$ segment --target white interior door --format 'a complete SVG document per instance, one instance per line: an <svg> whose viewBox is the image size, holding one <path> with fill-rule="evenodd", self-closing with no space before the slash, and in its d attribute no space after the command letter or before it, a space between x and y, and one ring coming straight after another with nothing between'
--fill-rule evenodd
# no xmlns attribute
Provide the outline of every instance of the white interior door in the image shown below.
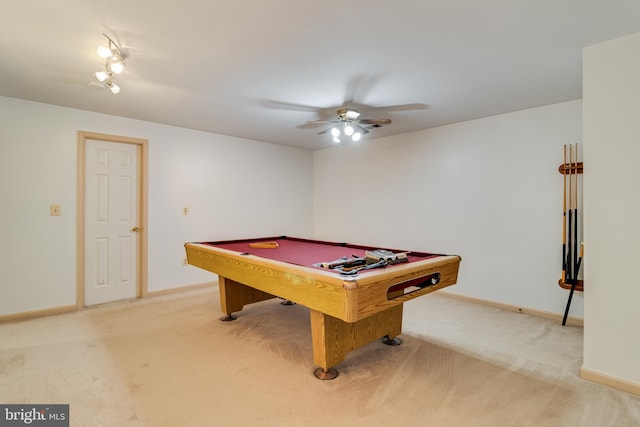
<svg viewBox="0 0 640 427"><path fill-rule="evenodd" d="M138 286L137 281L138 259L138 147L134 144L102 141L87 139L85 149L85 305L91 305L136 297Z"/></svg>

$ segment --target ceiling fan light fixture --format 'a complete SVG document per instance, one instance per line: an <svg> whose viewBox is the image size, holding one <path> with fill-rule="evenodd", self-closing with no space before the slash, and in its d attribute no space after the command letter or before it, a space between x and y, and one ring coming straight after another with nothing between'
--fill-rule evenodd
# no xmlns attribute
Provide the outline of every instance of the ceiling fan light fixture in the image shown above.
<svg viewBox="0 0 640 427"><path fill-rule="evenodd" d="M360 115L360 114L357 110L346 108L342 108L337 111L338 117L340 120L347 121L353 121L357 119Z"/></svg>
<svg viewBox="0 0 640 427"><path fill-rule="evenodd" d="M349 136L353 135L355 130L354 129L351 125L347 124L344 128L344 133L348 136Z"/></svg>
<svg viewBox="0 0 640 427"><path fill-rule="evenodd" d="M383 118L385 119L360 118L360 114L355 110L347 108L341 108L337 110L337 119L331 120L325 120L311 121L306 123L335 123L330 128L326 128L318 134L323 134L330 132L332 139L335 143L341 143L341 135L345 135L349 137L348 141L357 142L362 140L363 136L370 133L370 129L377 128L391 123L391 119Z"/></svg>
<svg viewBox="0 0 640 427"><path fill-rule="evenodd" d="M347 110L345 115L348 120L353 120L357 119L360 115L360 114L358 111L354 110Z"/></svg>

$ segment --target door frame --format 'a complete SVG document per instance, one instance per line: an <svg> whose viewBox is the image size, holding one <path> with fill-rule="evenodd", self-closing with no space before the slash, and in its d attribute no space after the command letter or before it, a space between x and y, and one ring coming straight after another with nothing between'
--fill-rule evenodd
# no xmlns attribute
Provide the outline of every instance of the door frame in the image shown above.
<svg viewBox="0 0 640 427"><path fill-rule="evenodd" d="M77 173L77 205L76 246L77 250L76 293L76 307L81 308L85 306L85 183L86 176L85 169L86 139L137 145L138 153L138 198L137 203L138 207L139 229L137 255L137 282L136 297L145 297L148 293L148 235L147 230L148 208L148 139L143 139L83 131L77 131L78 146Z"/></svg>

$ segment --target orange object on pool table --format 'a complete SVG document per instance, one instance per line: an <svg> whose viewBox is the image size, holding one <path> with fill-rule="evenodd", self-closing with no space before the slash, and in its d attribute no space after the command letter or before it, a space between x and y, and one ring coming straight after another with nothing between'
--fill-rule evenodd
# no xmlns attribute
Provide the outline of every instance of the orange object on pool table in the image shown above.
<svg viewBox="0 0 640 427"><path fill-rule="evenodd" d="M354 275L344 275L334 270L322 268L321 263L342 258L365 257L366 251L383 248L288 237L284 236L212 242L186 243L185 247L189 264L217 274L219 279L221 310L228 315L223 320L234 320L232 313L242 310L245 305L277 297L300 304L310 309L314 362L320 367L315 373L318 378L331 379L338 375L333 367L344 361L347 353L376 339L384 338L386 343L396 345L401 342L396 338L401 332L403 306L404 302L456 283L461 258L456 255L444 255L385 248L395 253L407 252L408 261L380 268L361 271ZM279 246L275 252L272 247L250 247L261 242L274 242Z"/></svg>
<svg viewBox="0 0 640 427"><path fill-rule="evenodd" d="M262 242L255 242L249 243L249 247L252 248L258 248L275 249L279 248L279 243L274 241L268 241Z"/></svg>

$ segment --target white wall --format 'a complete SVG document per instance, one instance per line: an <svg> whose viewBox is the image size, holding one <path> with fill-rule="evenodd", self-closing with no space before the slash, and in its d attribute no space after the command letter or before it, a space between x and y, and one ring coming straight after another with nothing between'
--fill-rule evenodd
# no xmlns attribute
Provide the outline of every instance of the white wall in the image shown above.
<svg viewBox="0 0 640 427"><path fill-rule="evenodd" d="M212 274L190 266L181 266L185 242L242 237L288 234L312 237L312 152L286 147L26 101L0 97L0 234L0 315L72 305L76 302L76 222L77 130L149 139L149 291L210 281L215 278ZM49 217L49 204L62 204L62 216ZM182 216L181 208L190 207L190 215Z"/></svg>
<svg viewBox="0 0 640 427"><path fill-rule="evenodd" d="M316 152L314 159L315 238L462 255L462 261L458 285L447 289L463 295L555 313L563 313L568 295L557 283L561 270L562 246L562 204L563 178L557 169L563 161L563 144L581 143L582 121L581 100L564 103L450 125L405 135L366 141L356 145L335 147ZM582 294L577 293L572 304L571 316L582 317Z"/></svg>
<svg viewBox="0 0 640 427"><path fill-rule="evenodd" d="M640 280L637 269L640 258L640 193L638 189L638 161L640 154L640 33L586 48L584 52L584 79L585 241L585 252L589 259L585 272L584 369L610 377L624 379L636 384L636 389L640 388L640 334Z"/></svg>

